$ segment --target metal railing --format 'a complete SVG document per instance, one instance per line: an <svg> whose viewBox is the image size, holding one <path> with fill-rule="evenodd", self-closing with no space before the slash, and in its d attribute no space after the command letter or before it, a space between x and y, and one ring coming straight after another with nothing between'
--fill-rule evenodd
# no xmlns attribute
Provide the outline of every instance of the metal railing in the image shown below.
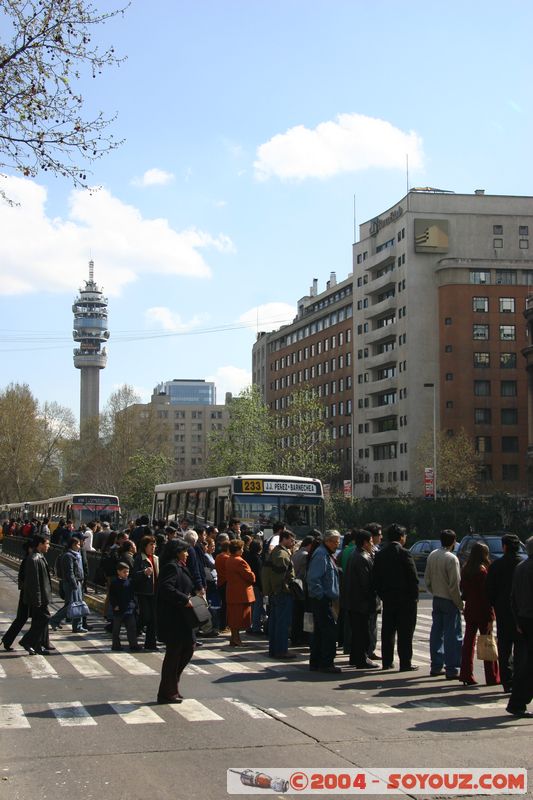
<svg viewBox="0 0 533 800"><path fill-rule="evenodd" d="M86 576L86 583L97 595L106 585L105 576L101 567L102 554L99 552L86 551L88 572ZM12 536L5 536L2 541L2 550L3 554L20 561L25 557L24 543L28 540L24 537ZM47 561L51 571L55 574L56 563L59 557L65 552L65 548L59 545L51 544L46 556Z"/></svg>

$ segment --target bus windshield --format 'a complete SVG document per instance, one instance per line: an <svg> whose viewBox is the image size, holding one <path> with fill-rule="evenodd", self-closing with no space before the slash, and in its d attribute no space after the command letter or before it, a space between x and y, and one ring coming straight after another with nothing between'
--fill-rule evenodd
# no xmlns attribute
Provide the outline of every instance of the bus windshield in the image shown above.
<svg viewBox="0 0 533 800"><path fill-rule="evenodd" d="M255 531L271 528L274 522L279 521L284 523L300 538L304 536L313 528L322 529L323 522L322 517L323 502L321 497L305 497L290 495L261 495L253 496L236 494L233 498L233 511L235 516L248 525Z"/></svg>

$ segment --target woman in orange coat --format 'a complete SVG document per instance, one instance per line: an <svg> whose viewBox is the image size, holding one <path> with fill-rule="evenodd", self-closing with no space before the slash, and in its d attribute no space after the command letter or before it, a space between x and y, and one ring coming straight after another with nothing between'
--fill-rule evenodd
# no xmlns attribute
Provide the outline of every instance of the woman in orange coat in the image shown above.
<svg viewBox="0 0 533 800"><path fill-rule="evenodd" d="M226 563L226 596L228 624L231 630L230 646L245 646L241 640L239 630L250 628L252 616L252 605L255 599L254 591L252 585L255 581L255 576L247 562L242 557L244 543L237 539L229 542L229 550L230 556Z"/></svg>
<svg viewBox="0 0 533 800"><path fill-rule="evenodd" d="M226 577L226 566L229 559L229 539L220 542L220 551L215 559L215 567L217 574L217 587L219 594L221 605L219 617L219 629L221 633L227 633L227 618L226 595L227 578Z"/></svg>

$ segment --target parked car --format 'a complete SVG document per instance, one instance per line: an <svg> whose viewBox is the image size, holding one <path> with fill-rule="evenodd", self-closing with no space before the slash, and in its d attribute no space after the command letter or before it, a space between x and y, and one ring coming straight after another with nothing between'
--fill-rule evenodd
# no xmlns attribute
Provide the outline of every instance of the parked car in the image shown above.
<svg viewBox="0 0 533 800"><path fill-rule="evenodd" d="M473 545L476 542L481 542L487 545L489 549L490 560L493 561L503 556L503 549L501 539L505 532L501 532L482 534L468 534L460 541L457 553L461 566L462 567L467 560ZM519 554L522 559L527 559L527 553L524 545L520 542Z"/></svg>
<svg viewBox="0 0 533 800"><path fill-rule="evenodd" d="M426 539L417 541L410 547L410 552L414 559L418 575L423 575L425 571L427 559L429 555L432 551L441 547L440 539Z"/></svg>

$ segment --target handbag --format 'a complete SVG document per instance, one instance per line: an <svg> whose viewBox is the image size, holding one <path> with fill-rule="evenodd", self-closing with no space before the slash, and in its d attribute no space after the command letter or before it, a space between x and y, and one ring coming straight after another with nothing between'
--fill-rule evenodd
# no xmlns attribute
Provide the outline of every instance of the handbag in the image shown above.
<svg viewBox="0 0 533 800"><path fill-rule="evenodd" d="M314 618L312 612L304 612L303 619L303 631L307 633L314 633Z"/></svg>
<svg viewBox="0 0 533 800"><path fill-rule="evenodd" d="M305 598L304 590L303 585L303 580L296 578L294 578L288 582L287 587L294 600L298 602L303 602Z"/></svg>
<svg viewBox="0 0 533 800"><path fill-rule="evenodd" d="M75 600L69 604L68 611L68 615L71 620L76 620L88 616L90 612L88 607L84 600Z"/></svg>
<svg viewBox="0 0 533 800"><path fill-rule="evenodd" d="M493 662L498 660L498 650L495 636L491 633L487 634L480 634L477 639L477 646L476 651L477 655L477 659L485 661L491 661Z"/></svg>
<svg viewBox="0 0 533 800"><path fill-rule="evenodd" d="M183 609L185 622L193 629L199 627L211 621L211 614L206 601L202 596L194 595L189 598L191 606Z"/></svg>

